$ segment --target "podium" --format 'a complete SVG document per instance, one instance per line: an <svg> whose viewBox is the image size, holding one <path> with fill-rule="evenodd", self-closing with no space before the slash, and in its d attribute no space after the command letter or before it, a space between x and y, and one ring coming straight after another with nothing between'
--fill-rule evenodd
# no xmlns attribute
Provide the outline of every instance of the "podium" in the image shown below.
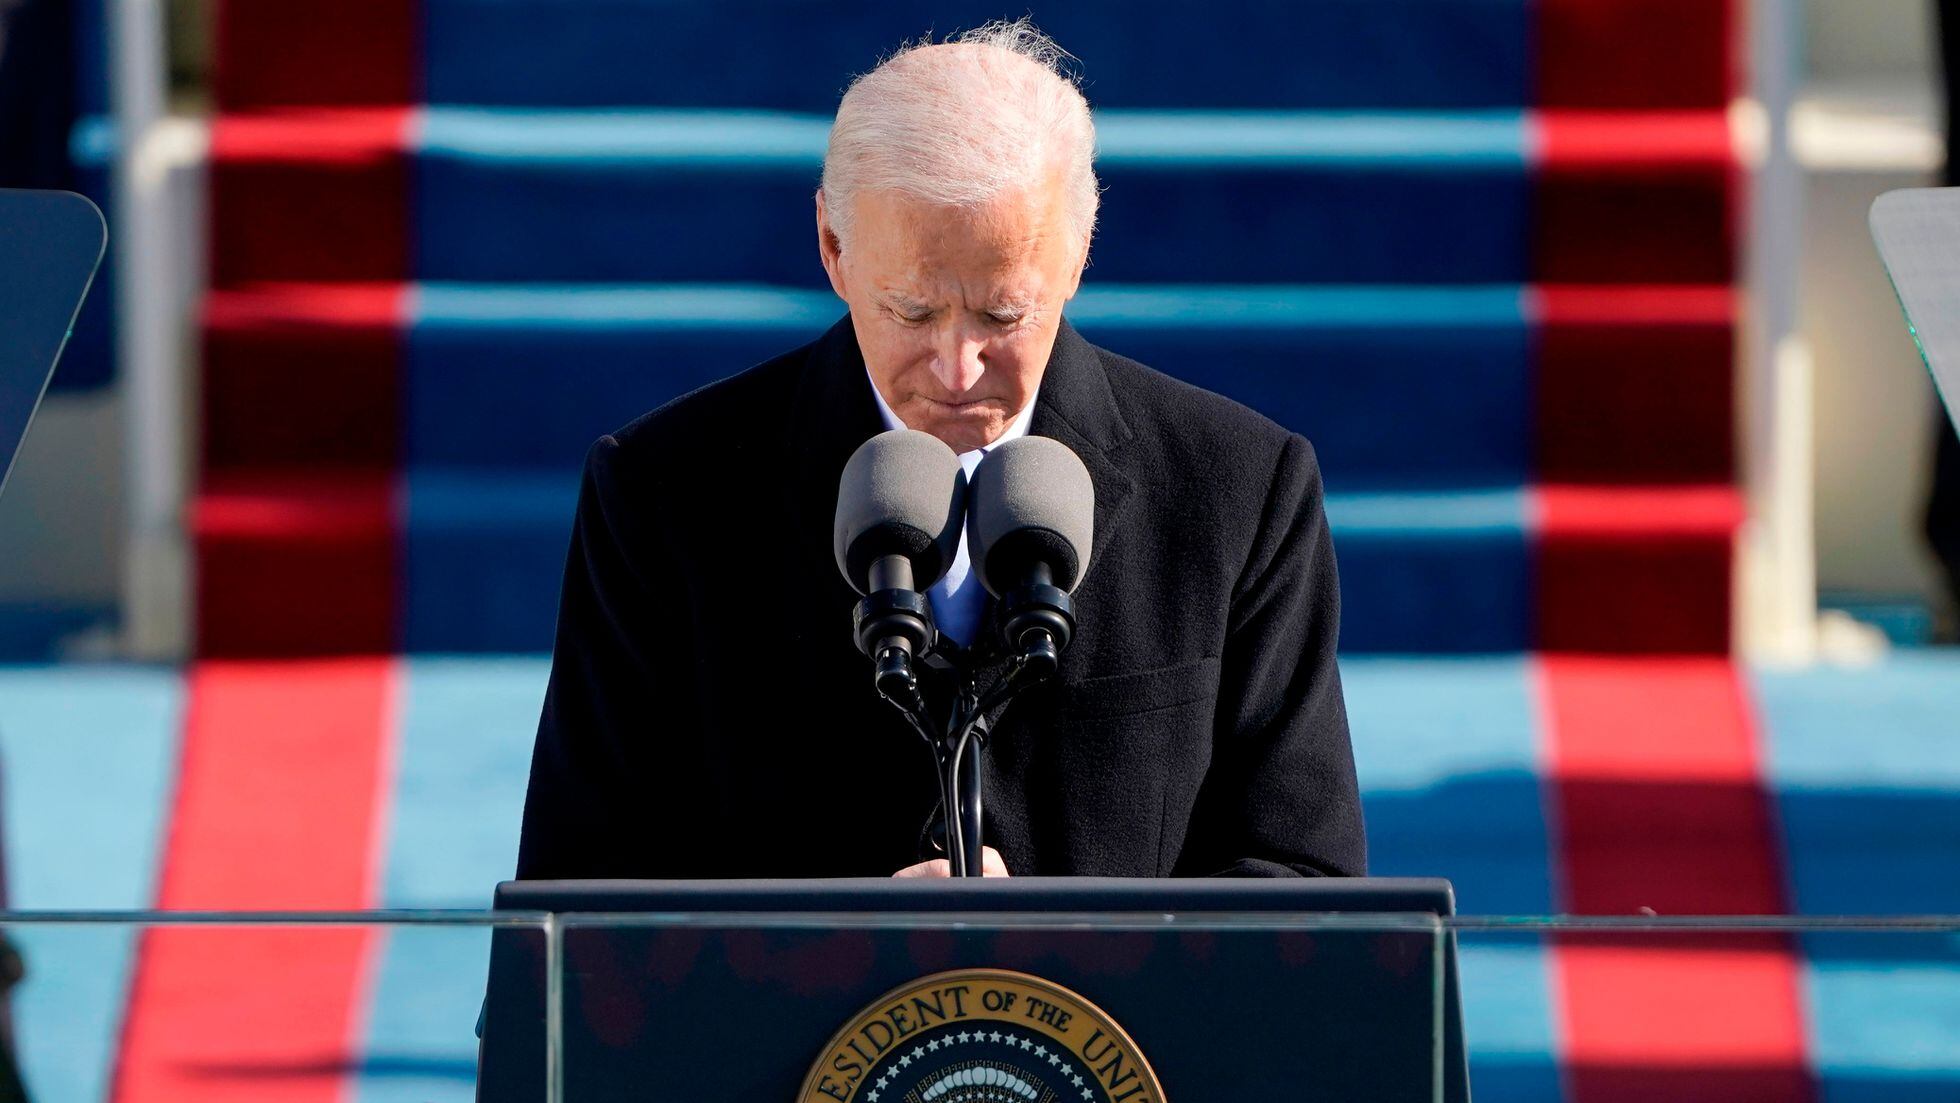
<svg viewBox="0 0 1960 1103"><path fill-rule="evenodd" d="M1014 878L943 881L890 880L510 882L498 887L498 909L549 914L549 931L501 930L494 934L477 1085L479 1103L664 1099L876 1103L1025 1100L1029 1103L1244 1103L1249 1100L1467 1100L1468 1092L1453 938L1441 921L1454 907L1447 881L1383 879L1305 880ZM560 1075L562 1096L546 1089Z"/></svg>
<svg viewBox="0 0 1960 1103"><path fill-rule="evenodd" d="M1902 308L1910 332L1956 427L1960 427L1960 257L1960 187L1899 189L1880 196L1871 206L1869 220L1872 235Z"/></svg>

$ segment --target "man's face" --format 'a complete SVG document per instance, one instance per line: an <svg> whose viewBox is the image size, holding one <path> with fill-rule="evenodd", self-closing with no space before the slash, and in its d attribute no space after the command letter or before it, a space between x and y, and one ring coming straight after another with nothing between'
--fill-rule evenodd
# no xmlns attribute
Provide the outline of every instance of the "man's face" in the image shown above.
<svg viewBox="0 0 1960 1103"><path fill-rule="evenodd" d="M840 251L820 195L818 202L819 246L835 292L849 305L854 329L874 386L906 426L935 435L957 451L969 451L996 440L1033 397L1046 366L1066 302L1076 292L1085 256L1069 229L1059 179L1045 188L1008 192L976 210L930 205L895 192L867 192L857 195L852 242Z"/></svg>

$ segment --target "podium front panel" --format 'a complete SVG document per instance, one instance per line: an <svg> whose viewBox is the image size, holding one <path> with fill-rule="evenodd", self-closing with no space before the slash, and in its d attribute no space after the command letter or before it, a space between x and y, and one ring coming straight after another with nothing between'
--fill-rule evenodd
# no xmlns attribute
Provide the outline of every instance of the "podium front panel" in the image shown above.
<svg viewBox="0 0 1960 1103"><path fill-rule="evenodd" d="M1446 933L1434 915L1245 911L704 912L560 916L563 1099L600 1101L650 1098L918 1103L971 1099L1223 1103L1263 1098L1400 1101L1461 1098L1460 1038L1445 1003L1454 997ZM478 1099L498 1103L546 1098L541 1070L551 971L535 952L499 944L494 960Z"/></svg>

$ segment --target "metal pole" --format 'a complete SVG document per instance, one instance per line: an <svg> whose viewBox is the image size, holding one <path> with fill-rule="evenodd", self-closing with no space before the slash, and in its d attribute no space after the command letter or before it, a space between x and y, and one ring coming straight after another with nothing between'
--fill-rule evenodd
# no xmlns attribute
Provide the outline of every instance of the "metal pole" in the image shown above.
<svg viewBox="0 0 1960 1103"><path fill-rule="evenodd" d="M1751 101L1737 115L1755 133L1740 135L1751 173L1744 267L1749 294L1742 363L1743 473L1749 518L1743 537L1739 597L1742 650L1753 658L1803 663L1814 655L1816 617L1811 374L1809 353L1798 326L1805 179L1790 142L1790 119L1803 79L1801 13L1797 0L1755 0L1747 5Z"/></svg>
<svg viewBox="0 0 1960 1103"><path fill-rule="evenodd" d="M547 1103L564 1103L564 1077L562 1047L564 1011L563 1007L564 927L557 913L544 918L544 932L546 936L546 1027L547 1031L545 1051Z"/></svg>
<svg viewBox="0 0 1960 1103"><path fill-rule="evenodd" d="M173 281L180 278L171 263L167 188L175 161L164 125L167 95L165 19L162 0L103 0L109 7L110 91L115 124L111 253L114 259L117 363L126 446L126 522L123 597L125 651L142 658L178 658L185 648L187 573L181 523L185 468L183 388L178 369L180 336L173 306Z"/></svg>

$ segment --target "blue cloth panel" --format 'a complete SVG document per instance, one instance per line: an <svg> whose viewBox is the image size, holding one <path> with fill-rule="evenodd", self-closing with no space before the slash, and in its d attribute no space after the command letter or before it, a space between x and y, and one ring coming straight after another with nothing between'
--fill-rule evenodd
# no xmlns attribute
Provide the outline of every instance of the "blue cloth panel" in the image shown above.
<svg viewBox="0 0 1960 1103"><path fill-rule="evenodd" d="M625 288L448 288L422 287L414 298L406 380L405 438L408 461L413 466L469 466L576 471L593 439L686 392L813 340L844 313L842 304L828 292L786 292L752 288L639 289Z"/></svg>
<svg viewBox="0 0 1960 1103"><path fill-rule="evenodd" d="M175 671L135 666L0 667L0 754L4 754L5 808L9 903L19 909L145 909L153 906L169 811L185 691ZM122 926L52 927L19 925L9 928L27 962L28 976L13 996L13 1014L23 1074L36 1099L107 1100L139 932Z"/></svg>
<svg viewBox="0 0 1960 1103"><path fill-rule="evenodd" d="M392 908L486 908L491 903L491 888L513 872L532 745L549 665L536 658L471 658L414 657L402 660L405 673L381 906Z"/></svg>
<svg viewBox="0 0 1960 1103"><path fill-rule="evenodd" d="M1338 549L1343 591L1342 651L1502 652L1525 649L1529 632L1530 591L1522 494L1514 490L1454 494L1330 496L1327 507ZM548 650L578 484L576 471L524 473L422 468L409 472L402 597L404 648L414 652L533 652Z"/></svg>
<svg viewBox="0 0 1960 1103"><path fill-rule="evenodd" d="M1292 288L1264 294L1257 288L1084 288L1067 313L1090 340L1252 407L1312 440L1330 491L1367 490L1387 487L1516 486L1528 481L1533 430L1527 330L1516 289Z"/></svg>
<svg viewBox="0 0 1960 1103"><path fill-rule="evenodd" d="M1778 796L1795 909L1808 914L1960 914L1960 760L1953 741L1960 710L1960 653L1929 651L1895 653L1877 667L1758 672L1754 677L1766 732L1766 773ZM1894 935L1824 933L1804 936L1806 1013L1812 1059L1827 1103L1903 1100L1911 1103L1960 1097L1960 940L1950 935Z"/></svg>
<svg viewBox="0 0 1960 1103"><path fill-rule="evenodd" d="M832 111L847 81L903 42L1026 13L1082 61L1086 95L1097 105L1147 106L1444 107L1521 105L1531 96L1530 15L1523 0L1247 0L1220 14L1165 0L1005 6L969 2L839 5L816 0L769 0L732 7L716 3L634 0L428 0L424 28L427 100L436 103L575 105L662 104Z"/></svg>
<svg viewBox="0 0 1960 1103"><path fill-rule="evenodd" d="M405 679L381 906L392 908L484 908L491 888L513 871L530 754L549 664L540 659L418 659L404 660ZM483 993L489 938L482 930L459 928L397 928L388 933L381 947L355 1086L358 1103L400 1103L473 1098L476 1046L473 1028Z"/></svg>
<svg viewBox="0 0 1960 1103"><path fill-rule="evenodd" d="M1550 877L1551 854L1541 795L1542 767L1529 659L1514 656L1449 659L1349 656L1341 666L1368 832L1370 874L1382 876L1448 876L1463 914L1545 914L1553 910ZM1541 940L1472 932L1459 936L1466 1032L1475 1093L1508 1100L1559 1100L1556 1037L1545 944Z"/></svg>
<svg viewBox="0 0 1960 1103"><path fill-rule="evenodd" d="M1528 278L1529 196L1523 122L1516 111L1447 115L1341 117L1291 113L1243 114L1204 120L1187 114L1111 116L1105 120L1098 165L1105 192L1091 272L1098 280L1163 282L1522 282ZM824 287L814 244L812 195L820 175L825 119L740 112L495 112L436 108L419 116L415 192L416 274L431 281L749 281Z"/></svg>
<svg viewBox="0 0 1960 1103"><path fill-rule="evenodd" d="M1555 910L1550 885L1550 851L1541 793L1542 771L1529 659L1515 656L1465 658L1347 657L1341 667L1368 831L1370 874L1382 876L1447 876L1456 886L1459 911L1469 914L1547 914Z"/></svg>
<svg viewBox="0 0 1960 1103"><path fill-rule="evenodd" d="M1757 672L1755 679L1768 735L1766 770L1778 796L1796 908L1808 914L1960 914L1960 755L1955 755L1955 734L1960 731L1960 655L1931 651L1896 653L1876 668Z"/></svg>
<svg viewBox="0 0 1960 1103"><path fill-rule="evenodd" d="M477 1044L474 1029L484 996L490 937L483 929L453 927L398 927L385 931L375 945L380 956L359 1059L349 1072L355 1103L468 1103L475 1095ZM507 869L496 874L486 885L510 876Z"/></svg>
<svg viewBox="0 0 1960 1103"><path fill-rule="evenodd" d="M1960 1098L1960 938L1950 935L1909 934L1889 936L1816 933L1804 936L1804 1011L1809 1033L1809 1051L1825 1103L1861 1103L1896 1100L1919 1103Z"/></svg>
<svg viewBox="0 0 1960 1103"><path fill-rule="evenodd" d="M107 635L116 631L118 611L113 605L102 603L75 604L49 599L0 600L0 662L38 662L59 658L75 638L91 633Z"/></svg>
<svg viewBox="0 0 1960 1103"><path fill-rule="evenodd" d="M1549 949L1543 940L1465 932L1458 939L1466 1043L1473 1099L1503 1100L1507 1103L1564 1103L1558 1064L1559 1030L1553 1003Z"/></svg>
<svg viewBox="0 0 1960 1103"><path fill-rule="evenodd" d="M1442 654L1512 652L1532 646L1533 600L1530 565L1530 538L1521 490L1455 493L1329 495L1326 508L1336 547L1342 594L1341 652L1409 651Z"/></svg>
<svg viewBox="0 0 1960 1103"><path fill-rule="evenodd" d="M1516 486L1528 477L1531 421L1526 328L1516 288L1148 287L1088 284L1068 307L1069 318L1092 340L1251 406L1313 440L1329 485L1336 490L1423 486ZM571 470L595 437L678 395L804 343L842 315L844 307L828 292L743 287L606 287L431 284L417 289L408 344L406 443L411 465Z"/></svg>
<svg viewBox="0 0 1960 1103"><path fill-rule="evenodd" d="M496 475L427 469L409 472L401 601L403 646L409 652L523 653L549 651L578 487L578 472L529 475Z"/></svg>
<svg viewBox="0 0 1960 1103"><path fill-rule="evenodd" d="M108 8L110 0L72 0L72 11L75 22L72 42L77 112L83 115L107 115L112 109L109 78L110 62L108 40Z"/></svg>

